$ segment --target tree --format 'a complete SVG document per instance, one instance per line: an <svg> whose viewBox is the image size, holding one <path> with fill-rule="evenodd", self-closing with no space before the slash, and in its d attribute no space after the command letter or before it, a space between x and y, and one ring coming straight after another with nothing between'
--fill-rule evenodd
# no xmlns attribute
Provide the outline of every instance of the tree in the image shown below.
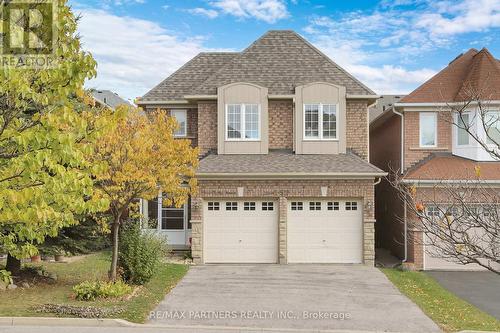
<svg viewBox="0 0 500 333"><path fill-rule="evenodd" d="M157 111L147 114L138 109L122 107L129 109L127 117L119 122L115 130L102 137L97 145L93 160L105 162L105 167L99 169L95 176L96 191L94 192L97 199L106 199L109 203L109 211L111 218L111 226L113 243L112 260L110 274L112 280L117 279L117 270L119 231L124 217L133 205L134 200L140 198L149 200L158 195L159 189L169 195L164 202L168 205L174 204L179 207L185 203L190 195L196 191L195 169L198 163L198 149L190 147L190 140L176 140L173 134L178 125L174 118L169 117L165 111Z"/></svg>
<svg viewBox="0 0 500 333"><path fill-rule="evenodd" d="M96 64L91 55L81 50L80 40L76 35L77 21L64 0L59 0L57 17L58 37L53 55L55 64L54 68L2 67L0 71L0 248L9 253L8 268L17 271L20 267L19 258L37 254L37 244L44 242L45 236L55 236L60 228L77 223L74 215L100 210L106 207L106 201L97 201L91 197L93 185L91 177L93 168L98 167L89 163L86 157L92 150L93 143L107 126L106 122L109 117L97 118L93 110L87 110L84 103L85 95L82 88L85 80L94 77Z"/></svg>
<svg viewBox="0 0 500 333"><path fill-rule="evenodd" d="M422 188L404 182L399 170L392 170L390 182L397 191L400 199L408 210L408 216L413 218L413 227L422 231L425 237L414 242L423 244L429 254L440 257L448 261L464 265L474 263L500 275L500 187L490 183L482 177L481 168L477 166L470 170L462 170L463 180L440 179L430 187ZM500 164L500 113L494 112L487 101L492 99L482 92L469 87L465 101L458 103L450 103L440 111L451 112L452 118L442 118L458 130L463 132L471 138L495 160Z"/></svg>

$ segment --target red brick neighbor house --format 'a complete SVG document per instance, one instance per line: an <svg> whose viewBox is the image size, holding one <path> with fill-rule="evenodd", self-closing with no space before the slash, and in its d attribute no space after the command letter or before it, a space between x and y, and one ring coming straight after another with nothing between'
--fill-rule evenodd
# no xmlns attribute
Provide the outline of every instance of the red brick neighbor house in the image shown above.
<svg viewBox="0 0 500 333"><path fill-rule="evenodd" d="M376 94L293 31L269 31L240 53L200 53L141 98L138 104L146 110L165 109L182 125L175 135L189 140L201 150L200 163L197 175L200 192L182 209L163 206L161 192L156 200L142 202L142 213L153 222L150 227L166 235L172 246L185 247L191 243L194 262L201 263L354 263L374 264L374 190L376 182L387 173L370 164L368 109L379 98Z"/></svg>
<svg viewBox="0 0 500 333"><path fill-rule="evenodd" d="M472 49L450 62L448 66L376 118L370 125L370 150L371 162L385 171L400 173L404 183L415 187L417 193L428 198L433 198L432 202L423 202L426 214L434 214L437 208L450 206L450 199L439 184L465 183L473 189L482 184L498 192L500 188L500 162L466 131L458 127L458 114L453 106L463 107L464 120L483 142L495 149L491 137L497 144L500 140L500 61L494 58L487 49L478 50ZM418 220L399 197L397 192L387 181L383 181L376 189L376 209L377 229L376 246L388 249L395 255L404 260L415 265L416 269L475 269L480 267L474 264L468 265L460 265L444 259L426 244L426 235L418 226ZM479 214L488 214L481 204L485 205L477 195L471 195L470 201L471 209L479 210ZM481 113L486 117L493 117L498 120L491 126L484 128Z"/></svg>

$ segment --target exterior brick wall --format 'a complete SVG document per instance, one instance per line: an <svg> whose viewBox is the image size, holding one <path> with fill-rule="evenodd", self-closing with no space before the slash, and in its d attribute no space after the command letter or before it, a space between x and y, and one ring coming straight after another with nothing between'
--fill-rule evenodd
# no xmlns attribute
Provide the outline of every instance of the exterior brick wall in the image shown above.
<svg viewBox="0 0 500 333"><path fill-rule="evenodd" d="M269 149L293 149L293 103L290 99L285 101L269 101L268 109L269 115Z"/></svg>
<svg viewBox="0 0 500 333"><path fill-rule="evenodd" d="M198 117L197 115L198 122L197 131L198 129L198 145L200 149L200 154L203 155L207 154L210 150L217 150L217 106L216 102L198 102Z"/></svg>
<svg viewBox="0 0 500 333"><path fill-rule="evenodd" d="M346 148L351 150L363 159L368 160L368 138L369 134L368 123L368 105L366 101L357 101L347 100L346 107L346 116L347 120L346 129L346 137L347 143Z"/></svg>
<svg viewBox="0 0 500 333"><path fill-rule="evenodd" d="M404 119L405 143L404 152L404 169L406 170L420 161L424 159L434 152L452 152L452 136L451 113L440 111L437 118L438 119L437 148L420 148L419 116L419 112L404 112Z"/></svg>
<svg viewBox="0 0 500 333"><path fill-rule="evenodd" d="M374 265L374 257L375 253L374 246L374 192L373 179L368 180L267 180L258 180L253 181L247 180L199 180L199 192L198 197L193 199L191 204L193 232L192 254L196 263L203 263L203 200L210 198L238 198L238 187L244 187L243 198L272 198L279 201L279 263L286 263L286 224L287 198L322 198L321 187L327 186L327 196L323 199L334 198L357 198L363 201L363 256L365 265Z"/></svg>

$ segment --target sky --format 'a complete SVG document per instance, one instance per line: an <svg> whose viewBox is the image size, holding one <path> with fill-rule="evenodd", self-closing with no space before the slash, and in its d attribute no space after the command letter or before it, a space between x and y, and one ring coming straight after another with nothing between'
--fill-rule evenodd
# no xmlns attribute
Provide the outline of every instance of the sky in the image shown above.
<svg viewBox="0 0 500 333"><path fill-rule="evenodd" d="M86 83L88 88L109 89L130 100L143 95L201 51L241 51L270 29L293 29L378 94L404 94L410 92L443 68L457 56L471 48L488 48L496 58L500 58L500 0L332 0L328 1L296 0L69 0L75 14L80 15L79 30L84 49L92 53L98 64L98 77Z"/></svg>

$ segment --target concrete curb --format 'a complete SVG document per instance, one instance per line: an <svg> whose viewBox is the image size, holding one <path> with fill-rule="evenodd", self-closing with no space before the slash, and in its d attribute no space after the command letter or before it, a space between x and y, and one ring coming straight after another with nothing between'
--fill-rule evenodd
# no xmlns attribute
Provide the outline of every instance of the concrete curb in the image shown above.
<svg viewBox="0 0 500 333"><path fill-rule="evenodd" d="M254 333L261 332L269 332L312 333L369 333L373 331L368 331L341 329L335 330L303 329L279 328L238 327L226 326L190 325L177 325L139 324L120 319L94 319L72 318L42 317L0 317L0 327L12 326L47 327L104 327L141 328L154 331L164 329L169 330L187 330L191 332L225 332L250 332Z"/></svg>
<svg viewBox="0 0 500 333"><path fill-rule="evenodd" d="M70 318L46 317L0 317L0 326L66 326L89 327L129 327L142 326L142 325L133 323L120 319L98 319Z"/></svg>

